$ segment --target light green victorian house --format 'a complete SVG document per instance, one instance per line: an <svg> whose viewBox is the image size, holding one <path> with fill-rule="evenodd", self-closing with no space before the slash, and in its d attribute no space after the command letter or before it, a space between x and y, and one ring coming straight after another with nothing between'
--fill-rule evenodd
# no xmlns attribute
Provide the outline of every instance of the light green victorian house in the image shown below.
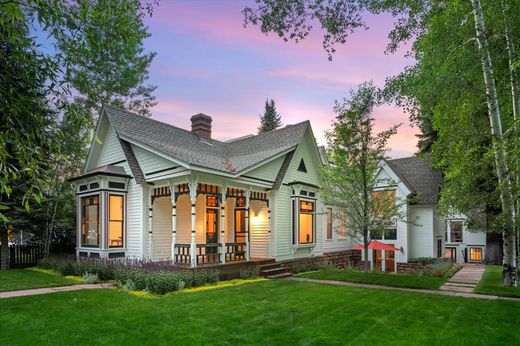
<svg viewBox="0 0 520 346"><path fill-rule="evenodd" d="M278 261L317 256L351 249L353 243L333 230L332 209L325 206L319 195L320 182L319 171L326 159L316 144L310 123L306 121L264 134L247 136L227 141L220 141L212 137L212 118L201 113L191 117L191 131L163 123L106 105L100 115L95 133L99 140L92 142L84 174L73 179L77 189L77 256L82 257L107 258L130 258L172 261L177 264L189 266L269 259Z"/></svg>

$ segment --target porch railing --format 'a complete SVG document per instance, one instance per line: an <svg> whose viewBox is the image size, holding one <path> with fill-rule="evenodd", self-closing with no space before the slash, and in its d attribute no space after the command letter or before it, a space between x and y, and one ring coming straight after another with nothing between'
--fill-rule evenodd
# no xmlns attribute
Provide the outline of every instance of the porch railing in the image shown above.
<svg viewBox="0 0 520 346"><path fill-rule="evenodd" d="M175 253L174 251L175 259L175 263L190 265L191 261L191 256L190 251L191 245L189 244L175 244Z"/></svg>
<svg viewBox="0 0 520 346"><path fill-rule="evenodd" d="M246 243L238 243L234 242L236 243L226 243L226 251L225 256L226 262L240 261L244 261L246 257Z"/></svg>
<svg viewBox="0 0 520 346"><path fill-rule="evenodd" d="M208 243L206 244L197 244L197 265L202 264L211 264L220 263L220 250L223 244L217 243Z"/></svg>

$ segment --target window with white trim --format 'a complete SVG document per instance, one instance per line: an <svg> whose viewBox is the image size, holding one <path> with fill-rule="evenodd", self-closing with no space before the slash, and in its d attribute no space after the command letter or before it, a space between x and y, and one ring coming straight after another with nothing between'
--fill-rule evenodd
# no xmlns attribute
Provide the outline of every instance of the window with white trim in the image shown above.
<svg viewBox="0 0 520 346"><path fill-rule="evenodd" d="M92 196L81 197L81 246L90 247L100 247L100 221L99 194L91 195Z"/></svg>
<svg viewBox="0 0 520 346"><path fill-rule="evenodd" d="M310 245L315 243L315 209L316 201L302 198L294 198L293 201L293 245Z"/></svg>

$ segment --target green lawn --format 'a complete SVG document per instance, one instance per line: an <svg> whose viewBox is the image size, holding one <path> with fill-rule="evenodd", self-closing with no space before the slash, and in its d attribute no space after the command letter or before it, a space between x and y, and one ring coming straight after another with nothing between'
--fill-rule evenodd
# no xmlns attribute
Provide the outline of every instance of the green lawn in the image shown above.
<svg viewBox="0 0 520 346"><path fill-rule="evenodd" d="M29 268L27 269L18 269L0 270L0 292L36 288L62 286L79 283L75 281L67 279L56 273L49 271L38 269Z"/></svg>
<svg viewBox="0 0 520 346"><path fill-rule="evenodd" d="M485 271L482 278L480 282L477 286L475 290L476 293L489 294L494 295L516 297L520 297L520 287L513 288L507 287L503 287L501 283L502 282L501 275L502 268L498 265L488 265L485 267Z"/></svg>
<svg viewBox="0 0 520 346"><path fill-rule="evenodd" d="M121 291L107 290L89 290L5 299L1 301L0 328L0 345L15 345L98 344L121 345L170 344L184 345L219 344L297 345L350 344L414 344L418 345L443 344L520 344L520 334L515 332L520 324L520 303L482 300L383 290L355 288L290 281L267 280L238 286L172 295L155 298L134 296Z"/></svg>
<svg viewBox="0 0 520 346"><path fill-rule="evenodd" d="M325 270L299 274L299 276L307 278L327 280L332 280L353 282L388 286L436 290L449 279L436 277L400 274L391 274L376 272L365 273L351 270Z"/></svg>

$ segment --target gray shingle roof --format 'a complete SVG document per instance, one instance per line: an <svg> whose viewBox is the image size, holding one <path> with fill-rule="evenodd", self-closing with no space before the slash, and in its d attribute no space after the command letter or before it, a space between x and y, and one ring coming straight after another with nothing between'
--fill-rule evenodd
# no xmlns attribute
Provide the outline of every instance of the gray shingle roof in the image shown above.
<svg viewBox="0 0 520 346"><path fill-rule="evenodd" d="M418 194L422 197L416 204L421 205L434 205L437 203L438 197L443 180L441 172L433 167L432 166L430 159L413 156L411 157L389 160L386 161L395 173L412 192Z"/></svg>
<svg viewBox="0 0 520 346"><path fill-rule="evenodd" d="M264 134L242 138L229 142L223 142L213 139L209 141L200 139L199 136L189 131L120 109L105 105L104 109L117 135L148 146L187 164L229 173L237 173L266 160L274 156L297 146L300 142L306 130L311 124L307 121L292 125Z"/></svg>
<svg viewBox="0 0 520 346"><path fill-rule="evenodd" d="M136 158L130 143L121 139L119 139L123 152L126 158L128 164L137 184L142 184L146 182L144 175L140 166Z"/></svg>

